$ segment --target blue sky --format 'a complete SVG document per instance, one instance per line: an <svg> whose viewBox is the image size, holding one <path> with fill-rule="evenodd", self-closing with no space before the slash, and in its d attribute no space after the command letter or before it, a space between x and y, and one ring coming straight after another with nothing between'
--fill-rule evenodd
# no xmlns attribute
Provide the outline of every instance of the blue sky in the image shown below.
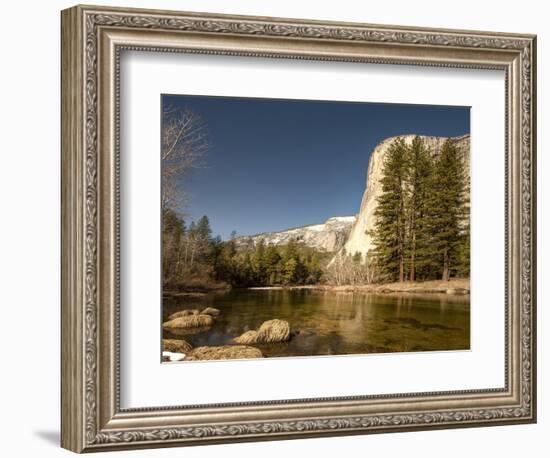
<svg viewBox="0 0 550 458"><path fill-rule="evenodd" d="M204 215L209 217L214 234L227 239L233 229L240 235L247 235L268 231L275 231L297 226L320 223L333 216L350 216L358 212L365 186L369 157L375 146L386 137L408 134L444 136L466 135L470 130L470 107L432 106L242 98L176 95L162 95L162 105L174 108L190 109L201 117L206 127L211 146L201 165L179 183L187 198L187 204L181 210L187 223Z"/></svg>

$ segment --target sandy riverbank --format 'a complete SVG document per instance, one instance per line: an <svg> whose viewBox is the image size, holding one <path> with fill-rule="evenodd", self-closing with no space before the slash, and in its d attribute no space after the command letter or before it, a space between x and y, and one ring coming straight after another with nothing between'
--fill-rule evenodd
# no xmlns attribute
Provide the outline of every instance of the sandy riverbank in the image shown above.
<svg viewBox="0 0 550 458"><path fill-rule="evenodd" d="M311 290L343 292L370 292L379 294L394 293L431 293L460 295L469 294L470 290L470 284L469 279L452 279L448 281L437 280L421 282L400 282L379 284L359 285L327 285L323 284L315 285L285 286L263 287L253 287L248 289L258 290L306 289Z"/></svg>

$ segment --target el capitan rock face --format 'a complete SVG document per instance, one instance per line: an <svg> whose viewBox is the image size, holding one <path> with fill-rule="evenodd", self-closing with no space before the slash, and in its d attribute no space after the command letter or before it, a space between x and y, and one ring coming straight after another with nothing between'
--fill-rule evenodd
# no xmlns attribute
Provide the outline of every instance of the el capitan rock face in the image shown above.
<svg viewBox="0 0 550 458"><path fill-rule="evenodd" d="M267 245L285 245L292 241L321 251L332 252L337 251L343 247L349 235L351 228L355 221L356 216L347 216L343 217L333 217L328 219L325 223L300 227L277 232L268 232L250 236L242 236L235 239L236 245L241 248L248 247L253 247L262 241Z"/></svg>
<svg viewBox="0 0 550 458"><path fill-rule="evenodd" d="M362 258L366 259L365 255L374 248L373 238L367 233L375 228L375 213L378 198L381 194L381 181L385 156L391 144L397 137L391 137L384 140L377 145L371 155L367 173L366 188L363 195L358 215L354 216L336 217L329 218L325 223L294 228L276 232L269 232L248 236L237 237L235 241L238 248L253 247L262 241L267 245L285 245L292 241L321 251L341 253L345 252L352 255L358 252L362 254ZM470 170L470 135L454 137L464 158L466 172L469 178ZM419 136L434 157L439 155L442 147L448 137ZM408 146L417 135L399 135Z"/></svg>
<svg viewBox="0 0 550 458"><path fill-rule="evenodd" d="M386 154L391 144L398 137L390 137L378 144L370 157L367 175L366 188L362 199L359 213L351 229L350 234L343 248L347 254L353 255L358 252L362 254L363 260L368 252L374 248L373 239L368 233L374 229L375 225L375 218L374 214L377 206L377 199L381 194L382 190L380 181L382 177L383 166ZM454 137L460 150L463 155L467 176L470 177L470 136L466 135L459 137ZM441 148L448 137L419 136L423 141L425 145L431 152L434 157L440 154ZM409 146L416 135L404 135L400 136Z"/></svg>

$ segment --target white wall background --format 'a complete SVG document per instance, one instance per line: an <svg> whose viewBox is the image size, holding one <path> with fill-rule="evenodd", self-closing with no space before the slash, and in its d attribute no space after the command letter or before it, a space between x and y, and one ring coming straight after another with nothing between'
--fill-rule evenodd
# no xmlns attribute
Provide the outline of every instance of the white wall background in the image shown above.
<svg viewBox="0 0 550 458"><path fill-rule="evenodd" d="M59 10L71 6L72 2L52 0L5 3L2 9L0 91L0 209L2 217L0 228L0 331L2 363L0 383L0 419L2 435L0 448L3 456L68 456L69 452L58 448L59 424L59 67ZM474 1L448 2L419 0L378 2L281 0L260 2L251 0L191 0L169 1L116 0L117 6L128 6L377 23L538 33L538 101L539 151L538 166L539 188L538 210L539 296L539 424L530 425L272 442L119 453L130 456L181 456L205 458L236 454L242 457L263 456L386 456L430 457L444 454L449 457L480 456L485 453L498 457L544 456L550 430L548 395L548 340L544 333L550 329L550 315L545 309L547 298L545 287L550 251L544 239L550 212L543 209L550 187L542 182L550 172L550 162L545 154L550 142L544 131L550 108L550 96L544 84L550 77L547 43L550 39L545 2L532 0L514 1ZM114 4L97 0L96 4Z"/></svg>

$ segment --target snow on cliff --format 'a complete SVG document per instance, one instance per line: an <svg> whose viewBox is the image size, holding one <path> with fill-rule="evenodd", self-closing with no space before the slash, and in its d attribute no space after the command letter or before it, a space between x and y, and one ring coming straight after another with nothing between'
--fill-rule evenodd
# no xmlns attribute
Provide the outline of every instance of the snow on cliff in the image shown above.
<svg viewBox="0 0 550 458"><path fill-rule="evenodd" d="M331 252L338 251L344 244L355 221L356 216L346 216L344 217L331 217L322 224L318 224L299 227L277 232L269 232L248 236L237 237L235 241L238 247L253 247L263 240L266 245L283 245L287 244L292 240L297 243L302 244L323 251Z"/></svg>

